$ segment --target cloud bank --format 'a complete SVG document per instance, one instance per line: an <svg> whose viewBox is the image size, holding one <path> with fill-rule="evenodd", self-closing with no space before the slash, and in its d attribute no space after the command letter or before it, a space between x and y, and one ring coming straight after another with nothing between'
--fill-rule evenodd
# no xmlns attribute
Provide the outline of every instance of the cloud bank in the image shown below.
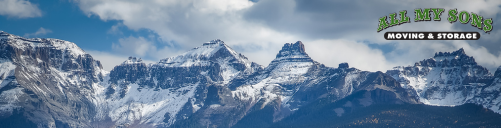
<svg viewBox="0 0 501 128"><path fill-rule="evenodd" d="M159 36L160 41L152 40L147 37L124 37L112 46L115 53L122 53L127 50L134 55L158 59L170 57L200 45L204 42L218 38L223 40L229 45L238 51L249 57L250 60L266 65L273 59L284 43L302 40L308 52L313 59L332 67L336 67L341 62L348 62L353 66L362 70L376 71L380 70L384 71L394 66L404 65L411 65L418 61L431 57L438 51L451 51L464 48L467 54L475 57L478 63L492 70L501 64L500 30L496 29L496 24L501 24L501 1L497 0L472 1L468 0L427 1L415 0L399 1L401 0L371 1L354 0L350 1L320 1L298 0L260 0L256 2L245 0L166 0L162 1L154 0L78 0L74 1L87 16L97 16L104 21L112 20L121 21L118 25L122 25L132 30L139 30L146 29ZM414 19L414 12L415 8L443 8L447 10L456 8L461 11L475 12L487 18L493 18L495 29L489 34L483 33L480 41L386 41L382 36L385 31L480 31L468 25L443 21L413 22L390 28L377 33L378 18L386 15L404 10L408 10L408 16ZM443 13L442 19L447 18L447 13ZM165 46L159 49L155 46Z"/></svg>

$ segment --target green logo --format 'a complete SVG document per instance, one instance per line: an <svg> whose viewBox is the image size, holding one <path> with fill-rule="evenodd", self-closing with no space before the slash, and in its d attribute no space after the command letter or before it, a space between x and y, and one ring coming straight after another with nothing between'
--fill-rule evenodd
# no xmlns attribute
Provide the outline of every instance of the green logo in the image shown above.
<svg viewBox="0 0 501 128"><path fill-rule="evenodd" d="M486 33L492 31L493 27L492 25L493 21L492 18L484 18L480 15L473 13L474 12L469 13L465 11L458 12L457 9L452 9L448 11L449 18L448 16L447 20L451 23L458 21L463 24L470 22L472 26L482 30ZM397 13L390 13L389 18L386 16L379 18L379 22L377 32L379 32L385 29L393 26L400 25L406 23L410 23L410 19L407 15L406 17L407 11L405 10L399 12L400 19L397 17ZM427 8L423 9L419 8L414 10L415 16L414 22L431 21L433 18L433 21L441 21L440 15L446 10L442 8ZM433 17L430 16L433 14Z"/></svg>

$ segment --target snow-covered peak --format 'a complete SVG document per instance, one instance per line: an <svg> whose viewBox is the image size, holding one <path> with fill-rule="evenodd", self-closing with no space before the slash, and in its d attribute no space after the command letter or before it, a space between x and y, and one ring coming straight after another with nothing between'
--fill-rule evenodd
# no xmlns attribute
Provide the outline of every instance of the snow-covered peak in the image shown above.
<svg viewBox="0 0 501 128"><path fill-rule="evenodd" d="M2 31L0 31L0 36L9 36L10 34L6 32Z"/></svg>
<svg viewBox="0 0 501 128"><path fill-rule="evenodd" d="M86 54L82 49L75 44L71 42L57 39L50 39L52 38L44 39L37 38L35 39L45 40L49 41L50 45L56 48L57 49L62 50L66 50L70 52L75 55L82 55Z"/></svg>
<svg viewBox="0 0 501 128"><path fill-rule="evenodd" d="M412 66L402 67L404 66L397 67L392 70L387 71L387 74L391 76L400 82L401 86L412 91L414 91L422 103L429 105L450 106L460 105L466 103L472 103L480 93L483 87L484 88L491 85L488 81L492 78L492 74L484 67L481 66L476 63L473 57L466 55L464 49L460 49L452 52L437 52L434 57L416 63Z"/></svg>
<svg viewBox="0 0 501 128"><path fill-rule="evenodd" d="M31 48L34 49L38 47L52 47L58 50L61 50L75 56L85 55L86 53L79 47L75 44L71 42L63 40L58 39L46 38L26 38L15 35L10 34L4 31L0 32L0 39L7 39L7 41L4 41L0 42L1 43L7 43L12 46L21 49Z"/></svg>
<svg viewBox="0 0 501 128"><path fill-rule="evenodd" d="M8 39L10 37L14 37L16 36L9 33L2 31L0 31L0 39Z"/></svg>
<svg viewBox="0 0 501 128"><path fill-rule="evenodd" d="M219 39L215 39L205 43L201 46L192 49L178 56L168 58L160 60L159 64L164 64L165 66L176 67L202 66L207 65L211 62L218 61L218 59L224 59L230 57L230 59L236 59L236 60L246 64L246 67L250 67L251 63L246 57L238 53L228 46L223 41Z"/></svg>
<svg viewBox="0 0 501 128"><path fill-rule="evenodd" d="M122 64L122 65L127 64L132 64L143 63L141 58L132 57L132 56L127 59L129 60L125 60Z"/></svg>
<svg viewBox="0 0 501 128"><path fill-rule="evenodd" d="M10 34L4 31L1 31L0 29L0 36L9 35L10 35Z"/></svg>
<svg viewBox="0 0 501 128"><path fill-rule="evenodd" d="M203 44L203 46L216 45L216 46L219 45L225 45L225 44L222 40L218 39L213 39L215 40L212 40Z"/></svg>

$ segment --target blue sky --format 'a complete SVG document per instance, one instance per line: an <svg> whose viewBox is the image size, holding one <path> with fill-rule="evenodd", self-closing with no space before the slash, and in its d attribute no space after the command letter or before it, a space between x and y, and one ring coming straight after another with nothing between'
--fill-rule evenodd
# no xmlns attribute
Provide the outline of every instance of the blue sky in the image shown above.
<svg viewBox="0 0 501 128"><path fill-rule="evenodd" d="M87 16L74 2L61 0L38 0L36 1L31 1L32 4L36 4L41 11L42 16L31 18L20 18L13 16L0 16L0 30L2 30L16 35L25 36L26 34L35 33L41 28L42 28L52 31L45 34L32 35L27 37L56 38L66 40L76 43L79 46L84 49L104 51L110 51L111 49L112 42L117 42L117 40L124 36L141 36L153 34L146 30L135 31L127 29L120 29L121 35L114 34L109 32L112 26L121 22L117 20L103 21L97 16L93 15Z"/></svg>
<svg viewBox="0 0 501 128"><path fill-rule="evenodd" d="M438 51L453 51L463 47L467 54L476 58L477 62L493 71L501 64L501 33L496 26L501 23L501 1L497 0L474 1L464 0L425 1L417 0L407 0L403 2L399 0L373 1L354 0L350 1L336 0L328 1L290 0L165 0L57 0L52 1L34 0L0 0L0 30L17 35L26 37L57 38L73 42L104 64L105 69L110 70L113 66L121 63L129 56L141 57L147 62L156 62L161 59L177 55L212 39L221 39L237 51L247 56L250 60L266 66L275 56L283 44L300 40L305 44L307 53L315 60L333 67L342 62L348 62L352 66L364 70L374 71L390 69L395 66L402 66L411 65L418 61L431 57ZM432 21L428 22L413 22L386 29L379 33L376 32L379 17L403 10L408 10L408 16L414 19L414 8L443 8L447 11L456 8L461 11L475 12L487 18L494 18L494 30L487 34L467 24ZM382 34L387 31L476 31L482 33L481 39L476 41L385 41ZM441 19L446 19L448 14L444 13Z"/></svg>

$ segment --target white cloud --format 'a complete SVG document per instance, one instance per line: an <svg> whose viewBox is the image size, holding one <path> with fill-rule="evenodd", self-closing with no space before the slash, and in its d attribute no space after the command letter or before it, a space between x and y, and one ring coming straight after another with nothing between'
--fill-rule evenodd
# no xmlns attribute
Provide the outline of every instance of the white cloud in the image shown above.
<svg viewBox="0 0 501 128"><path fill-rule="evenodd" d="M200 1L196 0L176 1L172 0L162 1L146 0L148 1L136 1L128 0L120 1L116 0L94 1L78 1L80 8L89 15L97 15L103 20L120 20L124 26L134 30L145 29L151 30L160 36L167 46L172 46L176 45L179 47L165 47L155 49L152 42L141 40L145 38L133 39L120 39L119 43L113 45L114 51L133 51L136 55L143 56L150 56L154 58L164 58L177 55L173 53L182 53L194 47L200 46L204 42L218 38L224 40L229 46L240 46L249 44L256 45L262 48L261 50L273 50L272 54L267 57L254 57L255 51L251 52L244 52L251 60L259 62L260 64L267 65L274 57L276 53L285 42L292 42L300 39L292 35L278 32L272 29L266 27L259 23L247 22L242 18L241 13L247 8L252 6L253 2L246 0L216 0ZM178 44L169 44L171 41L178 42ZM138 44L142 42L145 44Z"/></svg>
<svg viewBox="0 0 501 128"><path fill-rule="evenodd" d="M160 60L161 59L170 57L179 54L180 52L184 52L186 51L181 51L175 48L168 47L164 46L163 48L157 48L157 46L151 41L153 37L148 38L142 37L134 37L130 36L128 37L119 39L118 43L113 43L112 45L112 49L114 53L130 56L149 58Z"/></svg>
<svg viewBox="0 0 501 128"><path fill-rule="evenodd" d="M121 32L120 29L120 28L124 26L123 24L119 23L115 25L114 25L108 30L107 34L124 35L123 34L122 30Z"/></svg>
<svg viewBox="0 0 501 128"><path fill-rule="evenodd" d="M227 42L239 43L252 41L253 42L273 42L273 40L279 40L283 43L290 40L283 39L284 34L277 32L258 23L246 22L241 16L242 11L254 4L247 0L214 0L204 1L194 0L176 1L172 0L162 1L151 0L139 1L126 0L122 1L114 0L105 0L103 1L91 0L89 1L78 1L79 5L84 12L89 15L97 15L103 20L116 20L123 21L123 25L133 30L148 29L159 35L161 39L166 42L173 41L178 42L183 48L188 49L199 45L203 42L218 38L225 40ZM271 41L269 37L276 38Z"/></svg>
<svg viewBox="0 0 501 128"><path fill-rule="evenodd" d="M27 33L23 36L26 37L33 37L42 36L53 32L49 29L46 29L42 27L40 28L34 33Z"/></svg>
<svg viewBox="0 0 501 128"><path fill-rule="evenodd" d="M154 50L156 49L153 45L153 43L149 41L142 37L137 37L139 38L133 37L129 37L120 39L118 44L114 43L112 45L112 49L121 53L140 56L145 56L148 51Z"/></svg>
<svg viewBox="0 0 501 128"><path fill-rule="evenodd" d="M366 44L358 42L347 40L314 40L316 41L306 42L305 45L306 51L312 59L331 67L337 67L339 63L345 62L349 63L350 67L354 67L358 69L369 71L384 71L398 65L394 64L388 63L386 59L381 50L369 48Z"/></svg>
<svg viewBox="0 0 501 128"><path fill-rule="evenodd" d="M267 65L276 55L284 43L302 40L312 58L327 65L335 67L341 62L349 62L351 66L370 71L385 70L398 65L411 65L420 60L432 57L435 52L442 51L452 51L464 47L467 53L475 57L478 63L491 69L497 65L501 65L500 55L501 47L491 50L487 44L493 45L495 43L462 42L446 41L386 41L382 36L385 31L409 30L414 31L457 31L463 28L457 28L457 23L451 24L446 21L447 11L442 14L442 21L413 22L389 28L380 33L376 32L379 17L403 10L408 10L408 16L414 19L413 13L415 8L443 8L447 10L456 8L460 11L476 12L486 18L491 17L495 18L500 12L501 1L497 0L472 1L468 0L430 1L411 0L404 2L398 0L376 1L320 1L298 0L261 0L256 3L245 0L208 0L204 1L194 0L143 0L139 1L131 0L76 0L79 7L88 15L94 15L105 21L110 20L118 20L126 27L133 30L147 29L158 35L165 44L156 44L147 38L139 37L129 37L121 39L112 46L115 52L133 54L139 56L155 58L166 58L188 50L210 40L218 38L223 40L238 51L249 57L249 59L263 65ZM376 48L371 48L365 43L360 43L361 40L379 44L394 44L395 48L386 54ZM488 41L499 42L501 38L481 36ZM498 31L493 31L490 36L495 36ZM170 46L161 48L154 47L159 45ZM114 31L114 27L109 31Z"/></svg>
<svg viewBox="0 0 501 128"><path fill-rule="evenodd" d="M27 18L38 17L42 16L41 10L35 5L30 2L26 0L0 0L0 15L9 16L7 17L23 18Z"/></svg>

